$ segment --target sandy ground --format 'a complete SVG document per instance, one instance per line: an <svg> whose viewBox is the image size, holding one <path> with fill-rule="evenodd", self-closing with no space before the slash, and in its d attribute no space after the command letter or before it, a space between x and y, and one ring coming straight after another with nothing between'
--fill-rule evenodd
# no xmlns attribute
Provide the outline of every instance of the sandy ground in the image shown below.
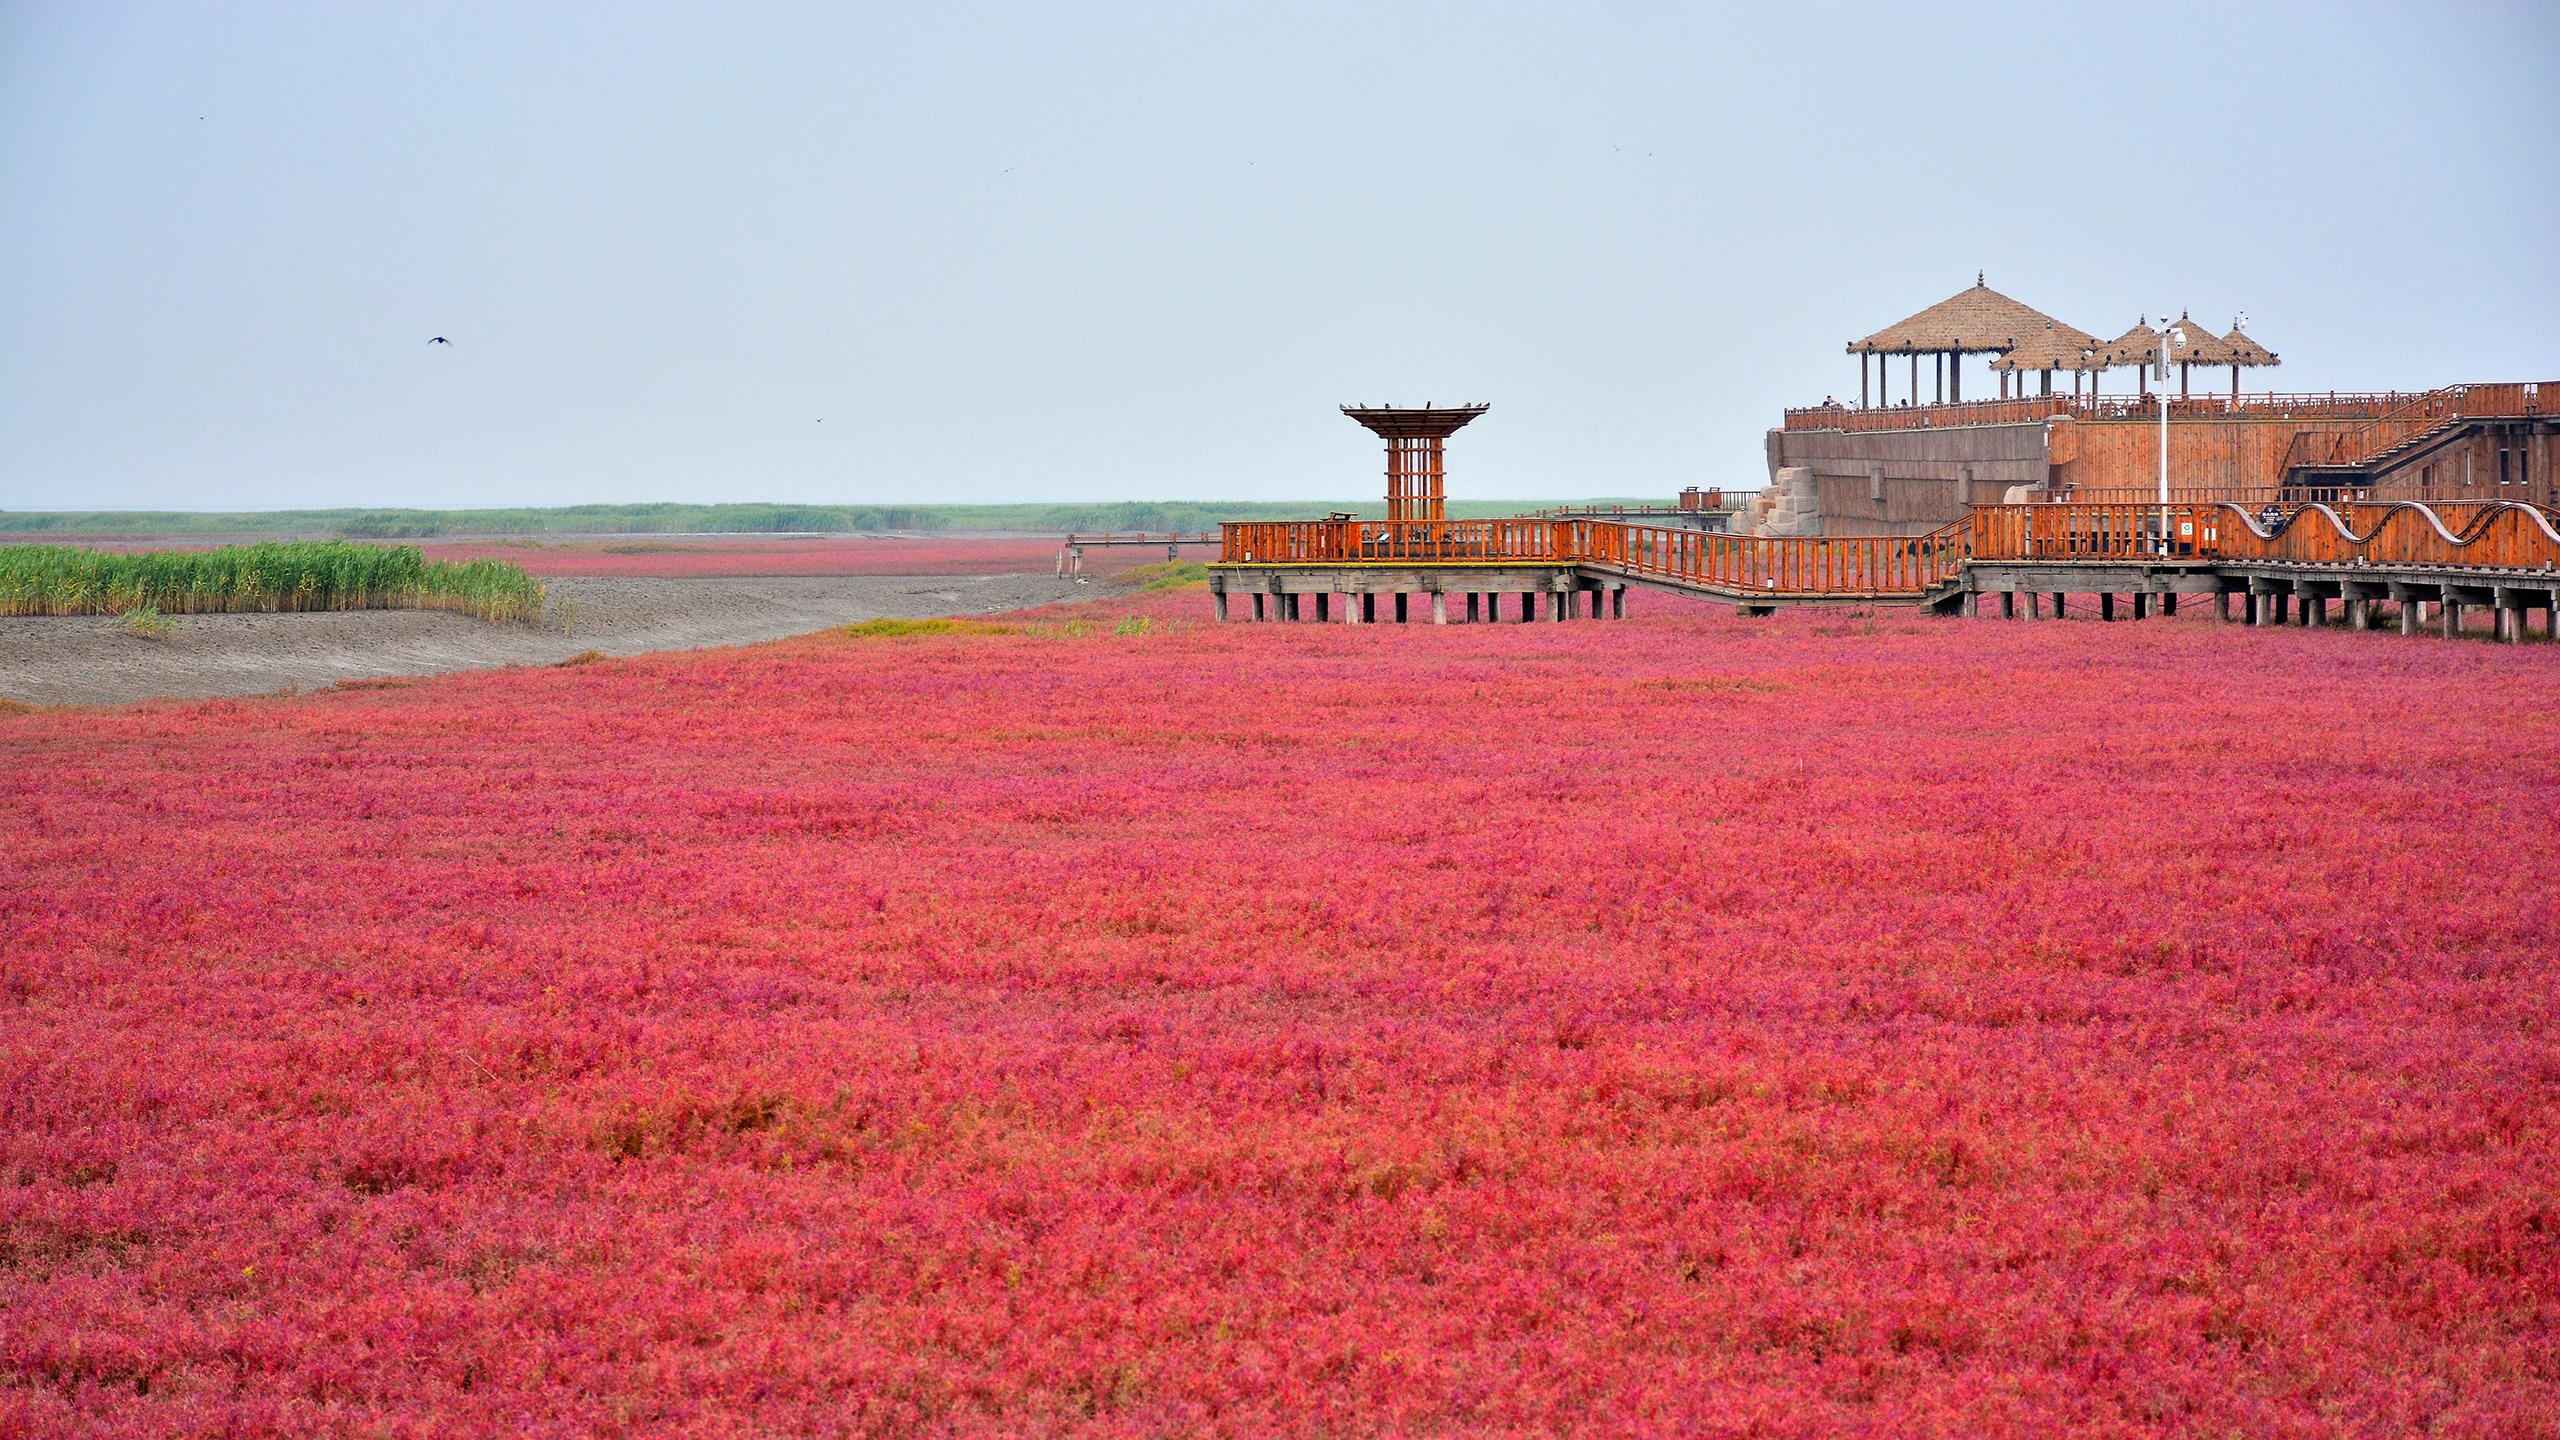
<svg viewBox="0 0 2560 1440"><path fill-rule="evenodd" d="M157 697L213 697L318 688L340 680L552 662L589 649L615 655L751 643L863 620L979 614L1116 593L1104 582L1081 586L1036 575L661 579L557 578L544 585L555 612L572 605L570 629L492 624L439 611L389 611L173 617L171 634L155 640L128 636L106 617L0 618L0 697L39 704L112 704Z"/></svg>

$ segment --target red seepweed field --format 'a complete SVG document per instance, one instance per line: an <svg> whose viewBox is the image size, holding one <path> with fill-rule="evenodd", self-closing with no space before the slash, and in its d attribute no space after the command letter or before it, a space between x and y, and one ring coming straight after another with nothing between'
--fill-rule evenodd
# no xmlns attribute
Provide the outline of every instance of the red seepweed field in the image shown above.
<svg viewBox="0 0 2560 1440"><path fill-rule="evenodd" d="M0 1432L53 1435L1604 1434L1772 1436L2537 1436L2560 1429L2560 916L2550 864L2560 799L2560 649L2176 622L2009 624L1814 612L1757 621L1641 596L1631 623L1433 628L1206 625L1196 591L911 635L892 625L743 649L373 684L302 697L0 715L0 1098Z"/></svg>

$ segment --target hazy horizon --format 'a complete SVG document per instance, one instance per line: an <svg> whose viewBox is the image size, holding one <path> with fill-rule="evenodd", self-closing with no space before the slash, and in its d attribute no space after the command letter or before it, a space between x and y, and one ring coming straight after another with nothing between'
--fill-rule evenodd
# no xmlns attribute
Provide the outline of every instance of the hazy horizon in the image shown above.
<svg viewBox="0 0 2560 1440"><path fill-rule="evenodd" d="M2101 336L2178 307L2221 329L2239 312L2286 363L2247 386L2308 392L2560 377L2560 186L2547 161L2560 121L2560 14L2534 5L2173 7L2140 15L1517 6L811 9L0 6L0 508L232 510L757 501L857 505L1331 498L1375 491L1381 457L1337 403L1490 400L1493 410L1452 442L1453 499L1651 494L1762 483L1761 437L1784 407L1858 394L1847 342L1987 276L1990 285Z"/></svg>

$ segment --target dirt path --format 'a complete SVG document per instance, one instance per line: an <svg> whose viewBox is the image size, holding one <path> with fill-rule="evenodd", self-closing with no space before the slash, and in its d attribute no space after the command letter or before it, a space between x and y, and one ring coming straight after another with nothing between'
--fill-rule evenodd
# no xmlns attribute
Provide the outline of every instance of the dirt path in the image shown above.
<svg viewBox="0 0 2560 1440"><path fill-rule="evenodd" d="M340 680L550 662L590 649L614 655L750 643L868 619L978 614L1114 593L1103 585L1082 586L1035 575L673 579L563 578L545 582L555 608L575 606L570 630L491 624L442 612L390 611L176 617L163 639L137 639L106 618L0 618L0 697L42 704L109 704L159 697L212 697L315 688Z"/></svg>

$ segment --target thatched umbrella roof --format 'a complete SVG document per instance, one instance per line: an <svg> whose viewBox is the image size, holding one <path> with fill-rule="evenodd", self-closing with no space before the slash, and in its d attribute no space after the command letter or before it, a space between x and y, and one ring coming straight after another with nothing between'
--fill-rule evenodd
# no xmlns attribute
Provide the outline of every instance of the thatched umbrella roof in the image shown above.
<svg viewBox="0 0 2560 1440"><path fill-rule="evenodd" d="M2234 327L2222 340L2227 357L2218 363L2247 367L2272 367L2281 364L2278 356L2244 333L2236 320Z"/></svg>
<svg viewBox="0 0 2560 1440"><path fill-rule="evenodd" d="M2023 372L2050 370L2095 370L2106 368L2094 337L2059 323L2049 325L2034 337L2021 340L2015 348L1990 363L1995 371Z"/></svg>
<svg viewBox="0 0 2560 1440"><path fill-rule="evenodd" d="M2172 328L2171 363L2217 366L2230 364L2227 348L2221 336L2191 319L2184 310Z"/></svg>
<svg viewBox="0 0 2560 1440"><path fill-rule="evenodd" d="M2146 365L2156 358L2160 344L2160 332L2149 325L2146 317L2139 318L2136 325L2099 349L2103 366Z"/></svg>
<svg viewBox="0 0 2560 1440"><path fill-rule="evenodd" d="M2051 317L1986 286L1978 272L1976 285L1869 336L1847 344L1849 354L2002 353L2052 326L2072 335L2080 334Z"/></svg>

